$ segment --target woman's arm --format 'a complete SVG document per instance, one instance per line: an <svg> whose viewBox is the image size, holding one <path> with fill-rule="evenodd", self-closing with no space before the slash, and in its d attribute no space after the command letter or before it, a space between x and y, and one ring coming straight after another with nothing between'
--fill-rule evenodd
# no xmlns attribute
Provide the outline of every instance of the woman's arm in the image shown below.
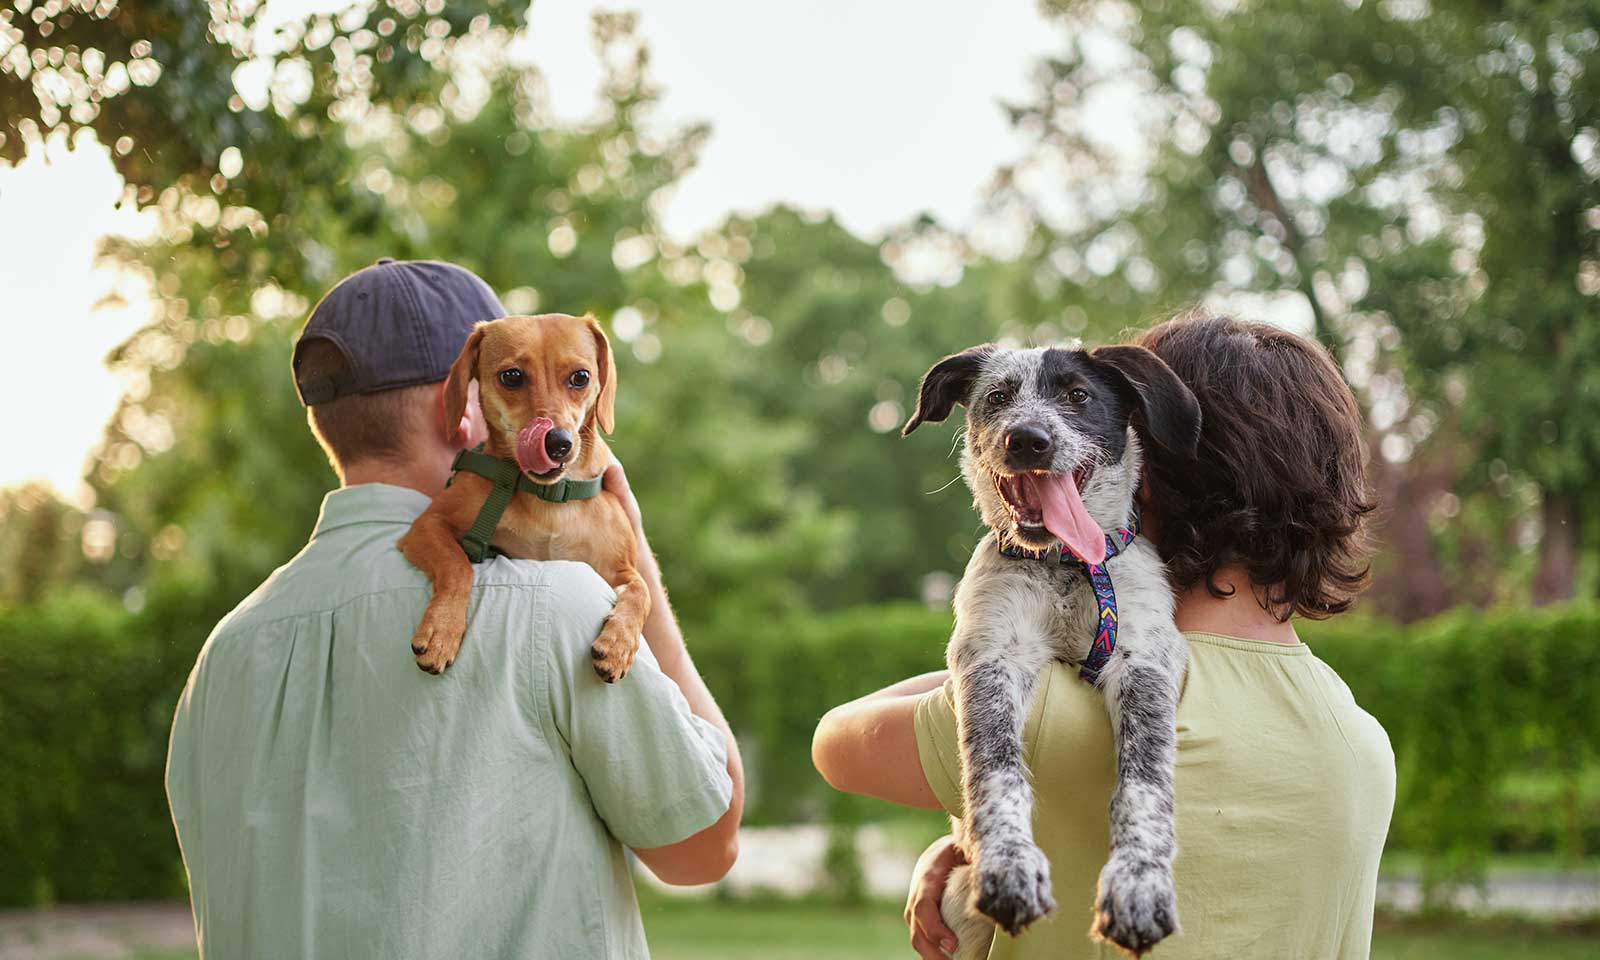
<svg viewBox="0 0 1600 960"><path fill-rule="evenodd" d="M837 790L881 798L902 805L927 809L940 809L940 804L926 778L919 757L914 725L915 706L922 695L941 686L948 677L948 671L936 671L900 682L830 710L820 719L813 741L812 755L816 770Z"/></svg>

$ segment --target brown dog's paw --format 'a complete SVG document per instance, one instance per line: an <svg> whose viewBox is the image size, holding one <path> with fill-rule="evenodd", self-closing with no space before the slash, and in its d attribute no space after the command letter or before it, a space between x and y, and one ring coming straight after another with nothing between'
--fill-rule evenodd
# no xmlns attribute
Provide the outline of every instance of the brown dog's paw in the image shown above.
<svg viewBox="0 0 1600 960"><path fill-rule="evenodd" d="M608 618L599 637L590 649L597 675L607 683L613 683L623 678L629 670L637 652L639 642L637 633L631 633Z"/></svg>
<svg viewBox="0 0 1600 960"><path fill-rule="evenodd" d="M411 648L416 657L417 666L426 673L440 675L454 663L461 645L465 629L464 619L437 610L431 604L426 611L412 639Z"/></svg>

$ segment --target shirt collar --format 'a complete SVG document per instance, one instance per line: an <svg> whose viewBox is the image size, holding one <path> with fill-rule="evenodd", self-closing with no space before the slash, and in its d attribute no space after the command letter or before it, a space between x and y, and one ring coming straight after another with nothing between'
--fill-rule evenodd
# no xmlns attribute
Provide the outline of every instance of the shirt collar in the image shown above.
<svg viewBox="0 0 1600 960"><path fill-rule="evenodd" d="M431 497L415 489L381 483L366 483L334 490L325 495L313 535L313 539L331 530L350 525L370 523L411 524L431 503Z"/></svg>

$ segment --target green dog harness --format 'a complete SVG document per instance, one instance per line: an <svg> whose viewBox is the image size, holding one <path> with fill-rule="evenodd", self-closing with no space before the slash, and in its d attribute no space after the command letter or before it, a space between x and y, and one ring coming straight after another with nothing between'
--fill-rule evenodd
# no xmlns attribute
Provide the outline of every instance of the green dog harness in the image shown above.
<svg viewBox="0 0 1600 960"><path fill-rule="evenodd" d="M465 472L476 474L490 480L493 485L475 520L460 542L471 562L477 563L500 553L489 545L505 510L518 492L526 492L548 502L560 503L591 498L599 494L602 487L602 477L581 480L563 479L547 484L537 483L525 475L513 460L498 458L483 452L481 446L471 450L461 449L452 463L452 483L456 473Z"/></svg>

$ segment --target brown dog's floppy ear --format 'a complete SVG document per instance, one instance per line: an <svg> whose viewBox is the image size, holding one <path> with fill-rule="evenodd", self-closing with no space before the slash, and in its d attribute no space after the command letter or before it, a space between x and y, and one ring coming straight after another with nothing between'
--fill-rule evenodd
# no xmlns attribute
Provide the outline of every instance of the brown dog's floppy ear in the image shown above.
<svg viewBox="0 0 1600 960"><path fill-rule="evenodd" d="M1108 345L1092 350L1090 358L1107 368L1125 388L1138 413L1135 425L1146 440L1183 456L1194 457L1198 451L1201 423L1201 411L1195 395L1160 358L1145 348L1132 345Z"/></svg>
<svg viewBox="0 0 1600 960"><path fill-rule="evenodd" d="M943 422L956 404L965 402L967 395L985 360L995 352L994 344L983 344L944 358L928 370L921 382L917 409L901 431L906 437L924 422Z"/></svg>
<svg viewBox="0 0 1600 960"><path fill-rule="evenodd" d="M596 374L599 380L599 394L595 407L597 422L601 431L606 434L612 433L614 426L617 374L614 356L607 337L599 321L591 314L586 314L584 319L595 339L598 370Z"/></svg>
<svg viewBox="0 0 1600 960"><path fill-rule="evenodd" d="M460 424L466 409L471 381L476 379L481 344L488 322L480 322L473 329L457 358L452 365L446 381L443 397L445 439L448 444L461 443Z"/></svg>

